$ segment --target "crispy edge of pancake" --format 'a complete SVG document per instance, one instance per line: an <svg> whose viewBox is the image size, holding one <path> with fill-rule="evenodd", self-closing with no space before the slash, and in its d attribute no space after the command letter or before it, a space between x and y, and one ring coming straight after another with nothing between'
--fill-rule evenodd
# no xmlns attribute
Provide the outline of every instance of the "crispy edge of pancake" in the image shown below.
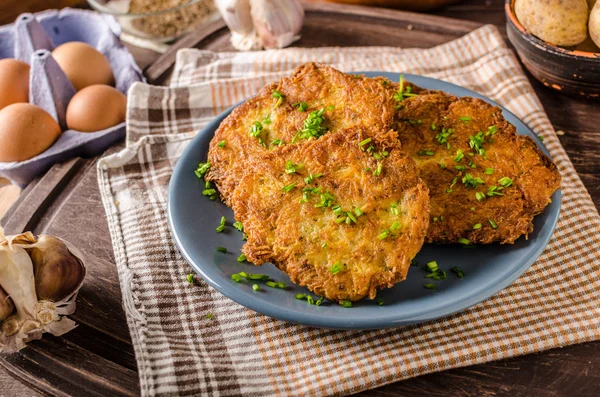
<svg viewBox="0 0 600 397"><path fill-rule="evenodd" d="M211 168L207 175L207 179L216 184L224 202L229 204L229 199L237 183L245 175L248 161L258 161L269 152L277 152L290 144L297 132L301 130L306 119L312 111L324 108L325 124L331 132L355 126L386 129L393 123L395 102L392 97L393 93L383 83L386 79L357 78L323 64L309 63L299 67L289 76L266 86L255 96L239 106L222 122L210 144L208 159L211 164ZM266 147L262 146L257 139L249 135L250 126L257 121L263 122L268 113L272 124L263 124L263 132L261 136ZM274 106L278 101L271 96L276 89L286 97L279 106ZM305 102L309 105L305 112L300 112L295 104ZM280 147L270 143L275 139L282 139L286 144ZM225 147L219 147L217 143L226 140ZM305 140L300 140L295 144L303 144Z"/></svg>
<svg viewBox="0 0 600 397"><path fill-rule="evenodd" d="M475 98L459 98L439 92L407 99L398 113L397 129L404 148L416 161L431 192L431 221L426 241L440 243L455 243L464 237L472 243L484 244L498 241L502 243L513 243L523 234L526 238L533 230L533 218L550 203L552 194L560 187L561 177L555 165L537 146L529 137L517 135L515 127L504 119L499 108ZM495 126L498 130L495 134L485 137L484 146L487 159L479 155L469 156L473 151L469 146L469 137L474 136L480 131L487 132L488 126ZM486 197L481 202L475 198L475 192L486 192L490 186L500 187L498 180L505 176L513 179L513 184L500 192L505 196ZM448 152L435 138L443 128L452 128L453 132L448 139L451 148ZM467 187L461 182L467 173L473 177L482 178L486 184L473 188ZM464 158L459 163L453 160L459 147L464 152ZM485 174L485 168L494 168L494 175ZM434 152L433 156L422 155L425 150ZM465 166L465 171L457 171L454 166ZM473 161L477 168L468 167L469 161ZM446 169L440 168L440 163L446 164ZM497 224L497 229L491 224L490 219ZM473 117L470 121L460 117ZM481 228L473 229L479 223ZM459 179L452 185L457 175ZM434 132L432 122L436 128Z"/></svg>
<svg viewBox="0 0 600 397"><path fill-rule="evenodd" d="M270 262L289 275L293 282L331 300L358 300L366 296L374 299L377 290L391 286L405 279L411 261L421 248L427 228L429 209L428 189L420 178L414 161L403 152L394 132L376 134L353 130L327 135L301 146L290 147L267 156L262 163L255 164L239 184L231 200L236 219L243 223L248 240L243 250L249 261L259 264ZM303 187L321 186L322 193L331 192L337 203L325 208L315 208L321 198L318 194L310 195L308 203L301 203ZM383 166L381 176L374 176L378 161L368 152L359 149L359 143L369 138L378 151L389 150L389 155L382 162ZM331 208L340 204L346 212L360 206L365 213L357 217L357 224L335 223L337 217ZM397 220L402 226L399 236L379 239L379 235ZM288 160L302 165L297 174L286 174L285 165ZM303 179L311 173L324 175L308 185ZM343 270L333 275L330 270L338 261ZM296 187L286 194L281 188L297 182ZM392 202L398 203L397 214L392 209Z"/></svg>

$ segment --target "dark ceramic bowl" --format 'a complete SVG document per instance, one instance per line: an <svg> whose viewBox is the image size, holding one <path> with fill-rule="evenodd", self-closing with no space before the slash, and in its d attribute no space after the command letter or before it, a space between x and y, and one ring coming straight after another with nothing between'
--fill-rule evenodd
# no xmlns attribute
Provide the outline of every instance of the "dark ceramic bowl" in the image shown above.
<svg viewBox="0 0 600 397"><path fill-rule="evenodd" d="M505 8L507 19L507 36L515 48L522 62L532 75L545 85L560 92L594 98L600 98L600 52L589 52L576 49L570 50L550 44L528 33L517 19L514 10L515 0L506 0Z"/></svg>

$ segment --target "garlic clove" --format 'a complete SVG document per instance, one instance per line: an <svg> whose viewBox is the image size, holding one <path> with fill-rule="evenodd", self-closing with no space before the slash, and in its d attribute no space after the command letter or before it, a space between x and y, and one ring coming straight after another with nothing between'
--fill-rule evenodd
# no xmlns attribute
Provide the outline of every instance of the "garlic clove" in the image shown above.
<svg viewBox="0 0 600 397"><path fill-rule="evenodd" d="M254 26L263 46L269 49L284 48L300 38L299 34L302 28L304 21L304 10L300 0L250 0L251 13Z"/></svg>
<svg viewBox="0 0 600 397"><path fill-rule="evenodd" d="M256 33L251 15L250 4L249 0L215 0L215 3L221 15L231 32L231 42L234 48L243 51L260 49L261 45L260 41Z"/></svg>
<svg viewBox="0 0 600 397"><path fill-rule="evenodd" d="M54 302L60 302L74 293L81 285L85 276L85 269L81 260L71 253L67 247L62 241L55 237L42 235L34 245L26 249L32 261L34 267L35 283L37 295L39 300L48 300Z"/></svg>
<svg viewBox="0 0 600 397"><path fill-rule="evenodd" d="M10 316L15 310L14 304L12 300L4 290L0 286L0 324Z"/></svg>

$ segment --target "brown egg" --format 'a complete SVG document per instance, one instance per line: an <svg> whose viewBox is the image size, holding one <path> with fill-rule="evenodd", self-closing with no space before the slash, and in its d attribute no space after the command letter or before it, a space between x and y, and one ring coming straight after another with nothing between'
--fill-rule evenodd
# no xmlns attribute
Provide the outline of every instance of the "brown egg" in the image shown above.
<svg viewBox="0 0 600 397"><path fill-rule="evenodd" d="M40 154L49 148L57 140L61 133L61 129L52 116L43 109L35 105L23 103L18 103L7 106L0 111L0 162L24 161L34 157Z"/></svg>
<svg viewBox="0 0 600 397"><path fill-rule="evenodd" d="M82 42L69 42L59 46L53 50L52 55L74 87L78 91L88 86L96 84L114 85L114 76L110 65L107 59L98 51L94 47Z"/></svg>
<svg viewBox="0 0 600 397"><path fill-rule="evenodd" d="M1 109L11 104L17 103L28 102L29 92L29 75L30 67L27 63L14 59L2 59L0 62L0 109Z"/></svg>
<svg viewBox="0 0 600 397"><path fill-rule="evenodd" d="M68 105L66 113L67 128L82 132L94 132L114 126L124 121L126 113L126 96L115 88L105 85L93 85L83 89L75 94Z"/></svg>

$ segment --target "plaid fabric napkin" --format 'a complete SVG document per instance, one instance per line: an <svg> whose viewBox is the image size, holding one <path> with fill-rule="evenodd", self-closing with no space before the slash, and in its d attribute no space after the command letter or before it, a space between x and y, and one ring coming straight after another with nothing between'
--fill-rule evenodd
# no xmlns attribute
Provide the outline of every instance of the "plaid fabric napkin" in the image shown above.
<svg viewBox="0 0 600 397"><path fill-rule="evenodd" d="M192 394L249 395L344 395L430 372L505 358L600 338L600 217L568 158L520 66L494 27L486 26L456 41L428 50L373 47L298 49L245 53L217 53L187 49L179 52L171 89L137 84L129 91L126 149L99 161L98 178L113 243L127 317L137 358L142 395ZM193 134L225 108L254 94L263 86L307 61L325 62L345 71L374 70L411 72L430 76L468 87L505 105L545 138L545 143L563 176L563 209L554 237L540 258L520 279L494 297L460 313L423 324L388 330L358 332L308 328L279 321L255 313L229 300L203 282L191 287L183 278L191 270L172 242L166 219L167 188L174 165Z"/></svg>

